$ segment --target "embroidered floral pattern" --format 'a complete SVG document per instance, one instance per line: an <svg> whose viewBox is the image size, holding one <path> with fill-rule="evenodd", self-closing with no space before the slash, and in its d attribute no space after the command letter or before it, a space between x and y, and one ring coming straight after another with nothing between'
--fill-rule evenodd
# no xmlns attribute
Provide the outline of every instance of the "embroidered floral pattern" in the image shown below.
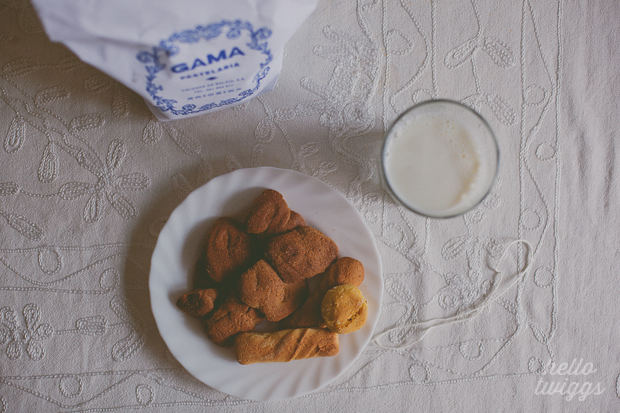
<svg viewBox="0 0 620 413"><path fill-rule="evenodd" d="M88 222L96 222L101 218L104 206L103 204L106 200L116 211L122 217L126 219L134 218L137 213L137 208L121 191L140 191L146 189L150 184L150 180L146 175L137 172L123 175L115 175L116 171L122 163L126 155L126 148L124 143L118 139L109 144L105 165L97 158L92 156L84 150L78 154L78 163L99 178L95 185L85 182L71 182L63 185L59 190L59 194L62 199L71 200L90 194L90 197L84 209L84 220Z"/></svg>
<svg viewBox="0 0 620 413"><path fill-rule="evenodd" d="M55 330L47 323L40 324L41 314L40 308L35 304L29 304L24 307L22 314L23 316L23 322L19 320L17 314L13 309L6 307L0 308L0 345L8 344L6 348L6 354L10 360L15 360L20 359L25 352L29 356L31 360L38 361L44 358L45 354L45 350L41 342L53 336Z"/></svg>

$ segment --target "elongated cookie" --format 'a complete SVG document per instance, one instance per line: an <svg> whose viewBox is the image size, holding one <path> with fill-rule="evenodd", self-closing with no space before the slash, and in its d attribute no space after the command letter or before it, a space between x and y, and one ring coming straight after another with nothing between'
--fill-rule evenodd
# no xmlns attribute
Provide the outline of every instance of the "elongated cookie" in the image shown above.
<svg viewBox="0 0 620 413"><path fill-rule="evenodd" d="M301 328L282 330L271 333L241 333L235 339L234 348L237 361L244 365L257 363L280 362L285 362L316 357L328 357L336 355L339 350L338 334L326 329Z"/></svg>

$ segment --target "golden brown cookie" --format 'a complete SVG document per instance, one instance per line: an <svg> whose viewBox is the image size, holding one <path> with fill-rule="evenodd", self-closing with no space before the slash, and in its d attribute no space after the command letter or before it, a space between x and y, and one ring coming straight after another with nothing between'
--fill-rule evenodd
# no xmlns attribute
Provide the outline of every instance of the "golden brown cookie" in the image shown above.
<svg viewBox="0 0 620 413"><path fill-rule="evenodd" d="M257 310L242 303L235 294L231 294L226 300L222 306L214 310L208 317L205 324L205 329L209 338L215 343L222 346L229 347L233 345L234 337L237 333L251 331L265 318Z"/></svg>
<svg viewBox="0 0 620 413"><path fill-rule="evenodd" d="M326 327L325 323L321 315L321 302L326 292L334 286L342 284L350 284L358 287L363 282L364 276L364 268L362 262L350 257L341 257L331 264L325 272L319 276L321 279L317 288L313 291L305 302L290 316L283 320L282 325L287 328L294 327Z"/></svg>
<svg viewBox="0 0 620 413"><path fill-rule="evenodd" d="M360 290L355 286L348 284L343 284L332 288L326 292L321 305L321 314L328 328L332 331L341 334L349 333L357 330L365 324L368 314L368 305Z"/></svg>
<svg viewBox="0 0 620 413"><path fill-rule="evenodd" d="M260 260L243 274L240 279L238 288L240 300L250 307L258 309L264 314L268 321L279 321L289 315L300 306L307 296L307 283L303 280L291 283L284 283L280 278L272 267L265 260Z"/></svg>
<svg viewBox="0 0 620 413"><path fill-rule="evenodd" d="M322 272L337 258L338 248L335 242L321 232L309 226L303 226L289 232L275 237L268 243L265 258L274 268L284 282L289 283L312 277Z"/></svg>
<svg viewBox="0 0 620 413"><path fill-rule="evenodd" d="M338 334L325 329L299 328L301 329L292 329L282 330L271 333L242 333L237 336L234 343L236 358L239 363L244 365L256 363L281 362L318 357L328 357L336 355L339 350Z"/></svg>
<svg viewBox="0 0 620 413"><path fill-rule="evenodd" d="M251 237L242 230L242 225L236 221L230 218L220 218L214 224L208 233L203 245L203 254L202 259L206 273L210 278L219 283L226 281L228 279L236 281L236 278L247 268L252 256L251 253Z"/></svg>
<svg viewBox="0 0 620 413"><path fill-rule="evenodd" d="M287 232L297 227L305 225L304 219L297 213L291 210L281 194L273 189L266 189L254 201L245 220L246 230L249 234L275 235Z"/></svg>
<svg viewBox="0 0 620 413"><path fill-rule="evenodd" d="M364 266L360 261L351 257L341 257L330 266L325 273L325 276L322 280L319 289L323 290L324 293L331 288L337 285L348 284L358 287L360 286L364 279Z"/></svg>
<svg viewBox="0 0 620 413"><path fill-rule="evenodd" d="M189 315L196 317L200 317L204 316L213 310L215 301L218 294L216 289L195 289L184 294L179 297L176 303L177 307Z"/></svg>

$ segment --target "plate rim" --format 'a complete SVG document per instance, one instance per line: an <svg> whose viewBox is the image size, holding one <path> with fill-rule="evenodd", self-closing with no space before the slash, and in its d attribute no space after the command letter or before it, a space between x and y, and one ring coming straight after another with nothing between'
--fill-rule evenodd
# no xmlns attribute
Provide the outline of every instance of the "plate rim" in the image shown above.
<svg viewBox="0 0 620 413"><path fill-rule="evenodd" d="M294 170L271 167L255 167L238 169L213 178L193 191L180 203L174 209L159 234L151 259L151 265L149 273L149 292L151 308L160 336L175 359L188 373L204 384L223 393L237 397L260 401L291 399L297 397L317 391L334 380L348 370L351 366L360 356L371 340L375 330L380 314L383 296L383 271L380 253L374 236L357 207L341 193L318 178ZM318 186L323 190L339 197L340 201L347 205L357 220L363 223L361 230L365 232L366 237L371 243L371 248L374 256L370 258L377 267L375 282L380 290L374 296L376 304L376 314L368 321L371 321L370 330L362 341L358 351L336 374L324 380L318 385L291 395L283 396L271 396L263 398L249 397L222 389L212 383L208 383L189 369L177 356L166 338L166 334L162 331L164 321L158 316L159 312L155 306L153 281L156 270L155 263L158 257L158 253L163 248L162 234L166 235L175 225L179 215L200 197L200 194L206 191L205 186L216 185L219 181L232 179L239 175L261 173L284 176L285 181L289 176L295 179L300 179ZM207 214L205 216L188 225L193 228L197 227L202 220L219 217ZM239 190L249 190L254 186L243 187ZM262 183L261 187L269 188L269 183ZM209 341L205 334L204 340Z"/></svg>

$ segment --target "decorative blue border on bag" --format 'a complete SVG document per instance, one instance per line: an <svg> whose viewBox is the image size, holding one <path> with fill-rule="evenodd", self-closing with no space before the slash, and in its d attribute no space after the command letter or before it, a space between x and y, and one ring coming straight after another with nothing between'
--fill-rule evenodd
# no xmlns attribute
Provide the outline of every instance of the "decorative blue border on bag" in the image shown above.
<svg viewBox="0 0 620 413"><path fill-rule="evenodd" d="M199 25L194 29L172 34L168 39L160 41L159 45L153 47L151 51L141 51L135 56L139 61L145 64L147 85L146 90L157 107L163 112L169 112L175 115L190 115L239 102L255 93L260 87L260 83L267 75L270 69L268 64L273 60L273 56L266 40L273 34L270 29L264 27L254 31L251 22L237 20L233 21L223 20L218 23L213 23L206 26ZM165 89L156 83L157 74L166 68L166 64L162 63L161 58L173 56L179 53L179 47L174 43L195 43L203 39L207 41L218 37L225 32L227 39L234 39L240 37L243 31L248 31L251 41L245 45L252 49L258 51L265 55L265 61L260 64L260 70L253 79L255 86L239 93L237 97L224 100L218 103L211 103L198 107L193 104L184 105L181 109L175 108L176 100L167 99L158 94Z"/></svg>

